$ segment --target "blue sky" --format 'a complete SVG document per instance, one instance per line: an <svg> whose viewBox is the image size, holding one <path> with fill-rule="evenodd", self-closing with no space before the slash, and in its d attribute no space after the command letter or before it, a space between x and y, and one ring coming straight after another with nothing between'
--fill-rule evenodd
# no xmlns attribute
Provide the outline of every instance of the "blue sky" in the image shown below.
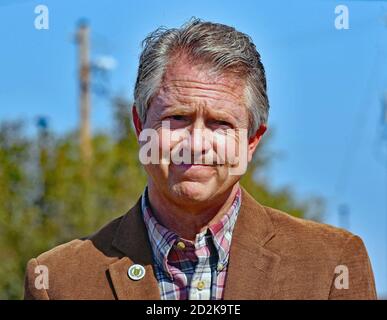
<svg viewBox="0 0 387 320"><path fill-rule="evenodd" d="M338 205L344 202L350 210L349 230L362 237L368 249L373 266L379 295L387 296L387 158L375 156L383 147L380 139L381 119L381 99L387 88L387 3L382 1L199 1L183 3L178 1L53 1L3 0L0 4L0 32L2 43L0 51L0 120L25 118L32 131L36 116L43 115L49 118L51 128L59 133L76 128L78 121L76 74L76 48L74 42L74 33L77 21L84 16L89 20L92 31L92 56L111 54L116 60L118 65L110 74L111 91L131 98L136 75L141 40L157 26L178 27L192 16L232 25L251 36L261 54L266 69L270 103L269 130L275 130L271 150L282 152L283 157L273 162L264 174L273 187L292 186L300 198L316 195L325 198L327 205L323 222L339 226ZM93 95L92 123L94 129L110 128L111 114L107 100ZM349 30L337 30L334 26L335 15L334 10L338 4L346 4L349 10ZM34 29L35 7L39 4L46 4L49 10L49 30Z"/></svg>

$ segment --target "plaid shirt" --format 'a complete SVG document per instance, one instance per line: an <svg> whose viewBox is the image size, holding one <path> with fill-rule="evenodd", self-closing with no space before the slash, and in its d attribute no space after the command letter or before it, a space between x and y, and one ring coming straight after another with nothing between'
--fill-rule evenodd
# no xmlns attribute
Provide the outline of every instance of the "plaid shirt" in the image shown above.
<svg viewBox="0 0 387 320"><path fill-rule="evenodd" d="M148 195L147 186L143 193L141 205L143 216L147 229L153 253L155 275L158 281L162 300L218 300L223 298L223 294L227 272L228 261L233 229L238 215L241 202L241 191L239 187L231 207L218 223L212 225L196 235L195 242L183 239L157 222L150 209Z"/></svg>

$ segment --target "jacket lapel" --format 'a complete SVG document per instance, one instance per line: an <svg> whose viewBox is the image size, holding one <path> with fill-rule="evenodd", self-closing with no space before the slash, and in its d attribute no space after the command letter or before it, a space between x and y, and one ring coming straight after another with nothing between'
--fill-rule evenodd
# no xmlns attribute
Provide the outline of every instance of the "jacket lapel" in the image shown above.
<svg viewBox="0 0 387 320"><path fill-rule="evenodd" d="M141 213L141 197L136 204L122 219L112 243L114 247L126 255L125 256L109 265L108 272L117 298L121 300L160 300L160 293L157 281L153 271L152 250L148 238L146 227L143 221ZM145 269L145 274L143 278L136 281L129 278L128 273L128 268L134 264L141 264Z"/></svg>
<svg viewBox="0 0 387 320"><path fill-rule="evenodd" d="M280 262L280 256L266 248L265 244L269 242L275 235L272 223L264 208L249 195L246 190L242 188L242 201L239 215L233 232L233 236L230 251L230 257L224 293L224 299L230 300L235 299L257 300L270 299L271 294Z"/></svg>

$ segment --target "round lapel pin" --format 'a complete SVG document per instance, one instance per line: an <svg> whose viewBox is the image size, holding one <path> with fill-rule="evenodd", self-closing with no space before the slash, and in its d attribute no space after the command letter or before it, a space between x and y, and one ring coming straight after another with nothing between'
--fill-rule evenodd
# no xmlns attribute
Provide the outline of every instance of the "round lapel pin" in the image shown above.
<svg viewBox="0 0 387 320"><path fill-rule="evenodd" d="M141 265L137 264L133 264L135 265L130 266L128 270L128 274L129 278L136 281L141 279L144 277L145 273L145 268Z"/></svg>

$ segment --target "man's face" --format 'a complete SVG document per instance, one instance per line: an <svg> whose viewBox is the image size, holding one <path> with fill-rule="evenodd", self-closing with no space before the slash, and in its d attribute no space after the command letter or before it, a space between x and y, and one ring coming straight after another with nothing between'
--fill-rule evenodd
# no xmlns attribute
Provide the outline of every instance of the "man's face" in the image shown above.
<svg viewBox="0 0 387 320"><path fill-rule="evenodd" d="M148 109L145 123L142 125L142 129L152 129L156 131L161 155L163 150L167 150L171 156L185 154L181 164L176 164L174 159L164 163L160 160L157 164L150 164L144 165L152 184L167 197L185 205L210 201L219 194L226 193L241 177L230 170L233 165L228 162L236 161L241 142L250 154L247 157L249 161L258 141L254 140L250 146L248 141L241 138L242 128L247 133L249 120L248 111L244 104L244 81L232 75L211 75L205 67L193 64L184 59L175 59L166 70L161 88L151 101ZM235 146L236 152L227 153L228 146Z"/></svg>

